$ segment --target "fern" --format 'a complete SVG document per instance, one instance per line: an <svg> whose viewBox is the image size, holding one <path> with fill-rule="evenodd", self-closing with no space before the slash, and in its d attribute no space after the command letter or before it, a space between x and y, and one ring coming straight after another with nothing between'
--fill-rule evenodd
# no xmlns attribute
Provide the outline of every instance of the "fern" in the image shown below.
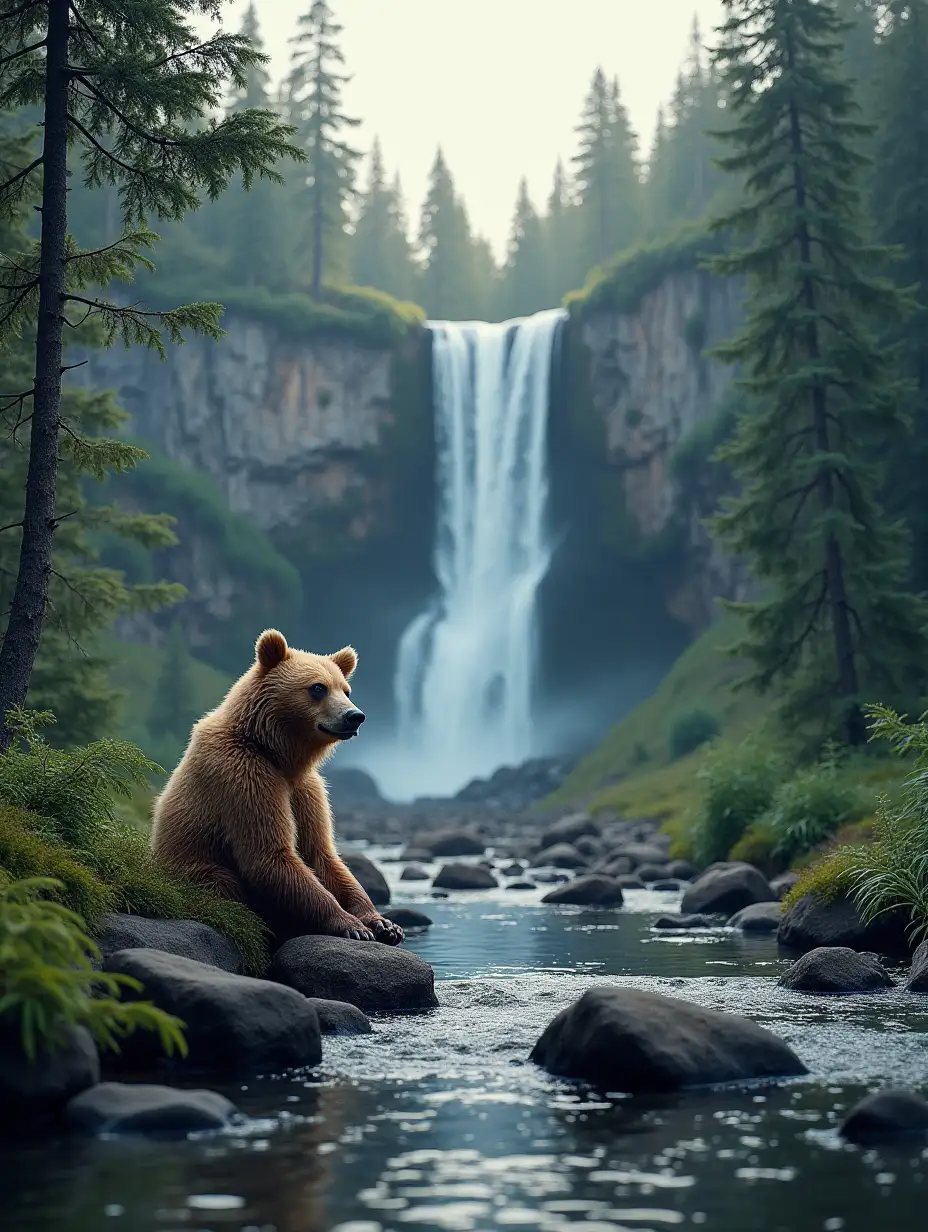
<svg viewBox="0 0 928 1232"><path fill-rule="evenodd" d="M23 1049L29 1061L35 1061L40 1048L52 1052L63 1043L66 1026L86 1026L100 1048L120 1052L120 1041L137 1029L156 1031L165 1053L187 1055L182 1022L147 1002L121 1002L122 991L142 992L142 985L132 977L95 971L91 961L100 958L99 950L86 932L82 918L56 902L40 897L60 888L52 878L33 878L0 887L0 1016L18 1019Z"/></svg>
<svg viewBox="0 0 928 1232"><path fill-rule="evenodd" d="M55 720L46 712L30 712L18 709L8 714L7 723L15 732L15 744L0 759L0 798L45 819L48 834L62 839L79 850L89 850L114 819L114 799L131 797L133 787L149 784L151 775L163 771L133 744L106 738L91 743L77 750L60 750L49 745L41 735L41 729Z"/></svg>

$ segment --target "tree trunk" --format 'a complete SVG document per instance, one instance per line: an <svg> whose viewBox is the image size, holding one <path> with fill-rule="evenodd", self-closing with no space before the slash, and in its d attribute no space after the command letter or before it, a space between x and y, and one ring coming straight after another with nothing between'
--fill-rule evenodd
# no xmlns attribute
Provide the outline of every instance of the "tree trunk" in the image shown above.
<svg viewBox="0 0 928 1232"><path fill-rule="evenodd" d="M827 600L831 613L837 668L837 690L839 698L857 698L859 685L853 636L845 580L845 568L840 545L833 530L826 541L825 564ZM794 157L794 182L797 204L803 216L798 231L800 258L806 269L812 264L809 230L805 219L806 187L799 159L803 152L802 131L795 102L790 103L791 146ZM824 453L831 451L826 390L818 383L812 393L814 431L817 449ZM856 700L845 716L845 733L849 744L855 746L866 742L866 726ZM828 512L834 505L834 485L831 469L826 466L818 472L817 483L821 507ZM809 359L817 365L821 356L818 332L814 319L809 322L806 335ZM804 279L803 298L811 317L816 311L815 288L809 276ZM795 73L794 50L791 31L787 33L789 69Z"/></svg>
<svg viewBox="0 0 928 1232"><path fill-rule="evenodd" d="M35 378L22 536L17 578L0 655L0 753L8 750L13 737L3 721L10 708L25 704L43 625L52 561L52 551L56 522L56 492L62 365L62 298L65 286L65 249L67 230L68 60L69 0L48 0L41 240Z"/></svg>

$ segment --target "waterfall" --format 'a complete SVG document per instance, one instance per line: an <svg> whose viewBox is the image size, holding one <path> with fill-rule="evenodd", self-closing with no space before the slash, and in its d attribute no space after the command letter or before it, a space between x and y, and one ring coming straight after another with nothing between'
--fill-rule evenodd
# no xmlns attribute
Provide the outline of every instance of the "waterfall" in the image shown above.
<svg viewBox="0 0 928 1232"><path fill-rule="evenodd" d="M395 798L452 794L473 778L486 776L502 765L516 765L533 756L532 698L538 646L537 594L551 560L546 523L547 483L547 429L552 352L564 312L553 310L503 324L431 322L438 483L434 559L439 591L434 601L409 624L400 641L395 672L396 738L391 753L377 768L382 790Z"/></svg>

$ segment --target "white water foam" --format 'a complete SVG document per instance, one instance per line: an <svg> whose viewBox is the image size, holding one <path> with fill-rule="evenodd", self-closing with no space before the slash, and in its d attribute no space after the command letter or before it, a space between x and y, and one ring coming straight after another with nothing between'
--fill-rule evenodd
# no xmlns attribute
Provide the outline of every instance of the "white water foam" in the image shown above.
<svg viewBox="0 0 928 1232"><path fill-rule="evenodd" d="M487 776L502 765L518 765L533 756L535 741L532 710L538 643L537 595L551 557L547 524L547 434L552 352L564 311L552 310L502 324L433 322L433 377L437 455L437 513L434 560L440 593L406 628L399 644L395 677L397 739L364 764L377 777L381 791L391 799L452 795L473 778Z"/></svg>

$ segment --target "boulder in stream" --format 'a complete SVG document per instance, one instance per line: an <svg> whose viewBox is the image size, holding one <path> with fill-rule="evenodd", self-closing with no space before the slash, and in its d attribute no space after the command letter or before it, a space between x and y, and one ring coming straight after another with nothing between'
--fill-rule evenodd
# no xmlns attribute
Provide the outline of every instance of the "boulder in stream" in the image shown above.
<svg viewBox="0 0 928 1232"><path fill-rule="evenodd" d="M320 1029L323 1035L351 1035L366 1034L372 1031L371 1022L365 1013L354 1005L347 1002L313 997L306 998L316 1012L319 1019Z"/></svg>
<svg viewBox="0 0 928 1232"><path fill-rule="evenodd" d="M425 912L409 907L399 906L391 908L384 912L384 916L406 930L429 928L433 923L432 919Z"/></svg>
<svg viewBox="0 0 928 1232"><path fill-rule="evenodd" d="M923 941L915 951L905 985L906 989L910 992L918 994L928 994L928 941Z"/></svg>
<svg viewBox="0 0 928 1232"><path fill-rule="evenodd" d="M429 880L431 875L426 868L416 864L411 864L404 868L399 880L403 881L418 881Z"/></svg>
<svg viewBox="0 0 928 1232"><path fill-rule="evenodd" d="M273 957L270 978L308 997L347 1002L368 1013L403 1013L430 1010L438 1005L434 990L434 973L432 967L417 955L405 949L385 946L376 942L356 941L324 936L303 936L288 940Z"/></svg>
<svg viewBox="0 0 928 1232"><path fill-rule="evenodd" d="M423 837L423 846L427 847L433 857L439 857L443 858L478 855L483 855L487 846L486 840L469 831L463 830L438 831L430 837Z"/></svg>
<svg viewBox="0 0 928 1232"><path fill-rule="evenodd" d="M798 959L779 979L779 985L793 991L824 994L852 994L882 991L894 987L894 981L875 955L856 951L845 947L821 947L808 952Z"/></svg>
<svg viewBox="0 0 928 1232"><path fill-rule="evenodd" d="M541 851L533 860L533 866L540 868L549 867L567 869L574 869L587 868L589 861L570 843L558 843Z"/></svg>
<svg viewBox="0 0 928 1232"><path fill-rule="evenodd" d="M0 1023L0 1107L7 1116L30 1119L56 1113L74 1096L97 1083L100 1077L100 1064L96 1046L90 1033L83 1027L68 1026L58 1047L50 1051L43 1046L39 1047L35 1061L29 1062L23 1050L18 1020Z"/></svg>
<svg viewBox="0 0 928 1232"><path fill-rule="evenodd" d="M540 842L542 849L563 843L572 844L579 839L586 836L596 837L600 836L600 827L586 813L578 813L563 817L556 822L546 827L541 836Z"/></svg>
<svg viewBox="0 0 928 1232"><path fill-rule="evenodd" d="M185 1022L184 1032L189 1051L187 1059L173 1058L172 1063L215 1074L224 1074L317 1065L321 1058L321 1032L317 1014L303 995L272 981L233 975L190 959L146 949L126 949L107 956L103 970L132 976L141 982L144 991L138 995ZM137 1030L121 1043L123 1063L147 1065L165 1060L155 1033ZM377 943L345 942L349 945L368 944L386 952L390 949Z"/></svg>
<svg viewBox="0 0 928 1232"><path fill-rule="evenodd" d="M620 907L623 902L622 889L614 879L600 875L589 875L579 877L558 888L551 891L542 898L542 903L553 904L595 906L609 908Z"/></svg>
<svg viewBox="0 0 928 1232"><path fill-rule="evenodd" d="M530 1059L554 1075L586 1080L610 1091L639 1092L674 1090L692 1086L804 1074L807 1069L783 1040L750 1020L646 991L612 987L594 987L552 1021L533 1049Z"/></svg>
<svg viewBox="0 0 928 1232"><path fill-rule="evenodd" d="M224 1096L208 1090L182 1090L160 1085L102 1082L71 1099L66 1108L67 1119L75 1129L93 1134L180 1134L220 1129L228 1125L238 1115L235 1106Z"/></svg>
<svg viewBox="0 0 928 1232"><path fill-rule="evenodd" d="M715 928L717 923L712 917L702 914L683 914L674 916L660 916L651 927L655 930L660 931L684 931L694 929Z"/></svg>
<svg viewBox="0 0 928 1232"><path fill-rule="evenodd" d="M852 1143L863 1145L904 1137L928 1135L928 1102L919 1095L909 1091L888 1089L868 1095L850 1111L840 1127L841 1136Z"/></svg>
<svg viewBox="0 0 928 1232"><path fill-rule="evenodd" d="M453 890L480 890L498 888L498 881L490 870L482 866L457 863L443 865L432 884L436 889Z"/></svg>
<svg viewBox="0 0 928 1232"><path fill-rule="evenodd" d="M375 906L384 906L390 903L391 899L390 889L386 880L379 868L366 856L360 853L345 853L342 857L345 863Z"/></svg>
<svg viewBox="0 0 928 1232"><path fill-rule="evenodd" d="M826 900L813 894L807 894L790 906L782 918L777 937L779 945L801 952L821 947L844 947L860 951L890 954L905 954L911 952L906 916L899 912L886 913L869 924L864 923L855 905L843 895Z"/></svg>
<svg viewBox="0 0 928 1232"><path fill-rule="evenodd" d="M777 933L782 915L782 904L778 902L765 902L754 904L739 911L728 920L728 927L736 929L745 933Z"/></svg>
<svg viewBox="0 0 928 1232"><path fill-rule="evenodd" d="M761 902L775 901L776 897L769 884L760 872L750 864L724 864L708 870L686 889L681 904L681 913L691 913L724 914L729 917L746 907Z"/></svg>

